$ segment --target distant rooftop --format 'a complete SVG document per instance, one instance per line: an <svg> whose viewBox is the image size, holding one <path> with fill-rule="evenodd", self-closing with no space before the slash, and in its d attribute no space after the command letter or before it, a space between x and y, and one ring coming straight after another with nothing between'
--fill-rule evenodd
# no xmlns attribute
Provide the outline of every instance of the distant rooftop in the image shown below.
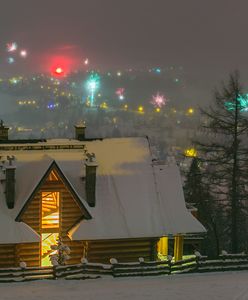
<svg viewBox="0 0 248 300"><path fill-rule="evenodd" d="M81 141L74 139L48 139L50 140L42 139L28 139L8 140L0 141L0 150L6 151L27 150L49 150L70 149L84 149L85 147L85 143L83 142L99 140L103 140L102 138L94 139L96 138L92 139L86 139L82 141Z"/></svg>

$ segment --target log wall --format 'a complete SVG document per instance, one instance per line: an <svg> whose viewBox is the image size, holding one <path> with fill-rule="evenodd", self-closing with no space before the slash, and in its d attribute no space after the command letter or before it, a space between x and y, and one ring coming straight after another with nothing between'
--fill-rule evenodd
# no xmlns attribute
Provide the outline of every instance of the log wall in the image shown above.
<svg viewBox="0 0 248 300"><path fill-rule="evenodd" d="M48 178L41 187L34 197L27 206L21 217L21 221L27 224L39 234L42 234L41 221L42 215L41 211L42 203L41 193L45 191L56 191L60 192L60 224L59 233L65 243L70 247L71 251L70 257L72 257L67 263L79 263L81 259L84 255L84 247L82 246L83 242L72 241L71 242L67 234L70 228L80 220L84 216L79 206L68 189L64 184L57 174L55 174L58 179L51 181L52 176L48 175ZM21 261L25 261L28 266L39 266L41 257L40 243L34 243L32 244L25 244L17 245L17 252L16 252L18 260L17 265Z"/></svg>
<svg viewBox="0 0 248 300"><path fill-rule="evenodd" d="M84 257L85 257L85 243L81 241L65 241L65 243L70 249L70 255L69 253L70 259L65 263L69 265L72 264L78 264L81 262L81 258Z"/></svg>
<svg viewBox="0 0 248 300"><path fill-rule="evenodd" d="M24 261L27 265L27 267L39 267L40 265L40 243L26 243L24 244L20 244L16 245L16 252L17 266L19 266L20 262Z"/></svg>
<svg viewBox="0 0 248 300"><path fill-rule="evenodd" d="M2 244L0 246L0 268L2 268L15 267L16 265L15 246L15 244L10 244L6 245Z"/></svg>
<svg viewBox="0 0 248 300"><path fill-rule="evenodd" d="M41 228L41 194L39 191L28 205L25 210L23 214L22 213L21 221L27 224L39 234L41 233L40 226Z"/></svg>
<svg viewBox="0 0 248 300"><path fill-rule="evenodd" d="M156 247L158 239L156 238L151 238L149 239L126 239L110 240L88 241L87 246L85 250L88 261L93 262L105 263L109 263L110 258L116 258L120 262L137 262L139 257L143 257L147 261L154 260L157 255L157 251Z"/></svg>
<svg viewBox="0 0 248 300"><path fill-rule="evenodd" d="M60 234L63 240L64 239L68 236L67 235L68 231L70 230L72 226L76 224L79 220L83 218L83 214L79 206L67 188L64 185L64 188L60 190L61 194L61 209L60 211L61 215L61 219Z"/></svg>

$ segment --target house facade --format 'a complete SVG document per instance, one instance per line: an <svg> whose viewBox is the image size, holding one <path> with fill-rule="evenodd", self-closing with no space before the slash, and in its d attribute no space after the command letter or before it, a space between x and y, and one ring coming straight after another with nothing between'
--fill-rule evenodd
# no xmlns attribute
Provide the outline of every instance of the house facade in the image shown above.
<svg viewBox="0 0 248 300"><path fill-rule="evenodd" d="M0 267L12 267L24 262L29 266L46 266L50 264L49 256L54 253L51 248L59 237L71 249L69 264L79 263L83 257L92 262L109 262L109 258L115 258L122 262L136 261L140 257L149 260L157 259L158 252L166 255L168 251L168 238L174 239L174 254L176 259L180 259L183 253L183 238L189 234L197 234L205 232L205 228L188 212L185 206L180 175L178 169L175 165L163 165L152 160L149 144L147 138L125 138L89 140L85 140L83 128L77 127L76 139L15 141L0 137Z"/></svg>

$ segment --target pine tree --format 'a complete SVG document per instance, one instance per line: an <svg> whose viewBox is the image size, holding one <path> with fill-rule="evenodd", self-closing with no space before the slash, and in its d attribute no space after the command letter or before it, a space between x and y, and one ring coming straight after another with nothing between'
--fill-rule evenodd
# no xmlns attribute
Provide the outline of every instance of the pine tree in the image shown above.
<svg viewBox="0 0 248 300"><path fill-rule="evenodd" d="M221 243L220 238L220 233L221 229L220 226L221 222L219 222L221 217L218 213L217 204L213 199L212 195L209 192L209 188L204 176L202 172L201 163L200 159L197 157L193 157L188 173L186 174L186 178L184 186L184 193L186 202L192 204L197 210L197 217L207 230L207 234L204 240L201 245L201 253L213 257L217 256L220 252Z"/></svg>
<svg viewBox="0 0 248 300"><path fill-rule="evenodd" d="M202 179L201 172L199 166L200 163L198 158L193 156L189 171L186 176L185 184L184 185L184 189L185 201L192 204L197 206L202 196Z"/></svg>
<svg viewBox="0 0 248 300"><path fill-rule="evenodd" d="M203 117L205 118L205 122L202 126L205 132L204 136L204 140L198 140L196 144L201 154L201 159L205 164L205 183L208 187L209 192L212 197L218 201L217 209L219 214L224 215L226 225L222 234L225 235L225 246L230 248L228 250L234 253L241 251L248 237L247 229L243 221L247 213L247 203L244 201L248 199L247 187L248 183L248 122L247 117L243 114L245 100L239 80L239 74L236 72L231 74L227 84L223 84L222 89L215 92L215 101L213 106L210 106L208 110L202 110Z"/></svg>

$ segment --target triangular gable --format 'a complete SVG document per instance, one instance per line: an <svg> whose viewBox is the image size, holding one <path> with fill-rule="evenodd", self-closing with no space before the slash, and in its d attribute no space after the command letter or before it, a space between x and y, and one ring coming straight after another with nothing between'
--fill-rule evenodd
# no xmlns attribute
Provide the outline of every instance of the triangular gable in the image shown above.
<svg viewBox="0 0 248 300"><path fill-rule="evenodd" d="M16 221L21 221L21 218L26 209L33 198L38 191L44 183L47 177L54 168L62 180L62 181L71 193L73 197L79 206L83 213L85 218L87 219L91 219L92 218L90 214L82 202L79 196L66 177L61 169L56 162L56 161L53 160L49 167L42 177L40 181L39 181L34 189L31 194L26 201L16 218Z"/></svg>

